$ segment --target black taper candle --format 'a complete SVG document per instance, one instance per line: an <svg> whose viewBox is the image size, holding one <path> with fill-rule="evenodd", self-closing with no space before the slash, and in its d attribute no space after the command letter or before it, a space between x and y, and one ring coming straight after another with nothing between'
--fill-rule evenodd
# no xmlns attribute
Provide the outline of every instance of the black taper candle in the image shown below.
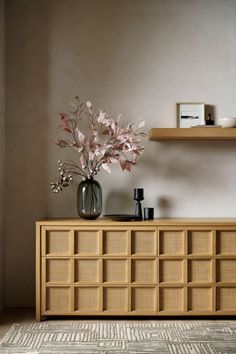
<svg viewBox="0 0 236 354"><path fill-rule="evenodd" d="M143 200L144 198L144 189L142 188L134 188L134 199L137 200Z"/></svg>

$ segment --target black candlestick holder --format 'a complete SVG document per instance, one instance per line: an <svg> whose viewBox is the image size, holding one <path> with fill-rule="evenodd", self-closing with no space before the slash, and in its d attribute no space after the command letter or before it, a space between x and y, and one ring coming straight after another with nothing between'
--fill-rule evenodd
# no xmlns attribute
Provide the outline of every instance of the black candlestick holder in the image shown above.
<svg viewBox="0 0 236 354"><path fill-rule="evenodd" d="M134 188L134 195L133 199L136 201L135 214L136 220L142 220L143 218L142 213L142 209L141 202L144 198L144 189L142 188Z"/></svg>

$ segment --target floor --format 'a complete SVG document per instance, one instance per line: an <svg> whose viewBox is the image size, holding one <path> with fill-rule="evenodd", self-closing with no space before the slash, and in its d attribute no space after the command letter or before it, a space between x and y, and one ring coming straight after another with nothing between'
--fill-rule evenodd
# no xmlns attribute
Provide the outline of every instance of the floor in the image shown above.
<svg viewBox="0 0 236 354"><path fill-rule="evenodd" d="M35 322L35 309L33 308L12 308L4 310L4 312L0 314L0 342L15 322L16 323L24 323ZM223 317L217 318L213 318L216 320L230 320L228 319L236 320L235 316L230 317L232 318L221 316ZM146 318L142 318L142 320L148 319ZM116 319L116 323L118 321L117 317ZM119 320L122 321L121 317ZM192 318L192 319L196 319L197 318ZM187 319L191 320L191 318ZM202 318L205 319L207 318Z"/></svg>
<svg viewBox="0 0 236 354"><path fill-rule="evenodd" d="M79 321L71 324L71 318L55 318L48 319L51 323L44 321L39 324L35 322L35 313L34 309L22 308L12 308L4 311L0 316L0 342L15 322L24 326L14 326L14 335L5 339L4 345L0 347L0 353L6 354L5 348L9 345L12 353L30 353L36 350L41 353L47 353L58 352L67 354L69 353L89 353L93 352L127 354L131 351L137 353L151 352L158 353L232 353L236 354L236 324L235 317L199 318L200 322L194 324L191 320L197 320L197 317L180 318L166 317L158 318L158 323L149 323L151 318L139 318L142 323L138 323L138 318L133 319L128 318L128 324L124 317L115 320L114 325L114 319L108 318L97 321L85 318L79 318ZM73 317L73 321L77 318ZM21 350L18 351L20 345Z"/></svg>
<svg viewBox="0 0 236 354"><path fill-rule="evenodd" d="M0 315L0 342L2 339L14 323L26 323L31 322L35 320L35 310L30 308L10 308L12 309L7 309L1 314Z"/></svg>

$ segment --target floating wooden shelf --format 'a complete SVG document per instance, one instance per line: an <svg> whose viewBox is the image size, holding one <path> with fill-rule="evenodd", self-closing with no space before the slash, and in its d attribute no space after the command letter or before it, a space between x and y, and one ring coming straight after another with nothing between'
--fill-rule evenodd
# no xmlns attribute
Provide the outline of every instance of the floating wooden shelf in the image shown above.
<svg viewBox="0 0 236 354"><path fill-rule="evenodd" d="M215 140L222 141L231 140L236 140L236 128L152 128L149 132L149 140L153 141L176 140Z"/></svg>

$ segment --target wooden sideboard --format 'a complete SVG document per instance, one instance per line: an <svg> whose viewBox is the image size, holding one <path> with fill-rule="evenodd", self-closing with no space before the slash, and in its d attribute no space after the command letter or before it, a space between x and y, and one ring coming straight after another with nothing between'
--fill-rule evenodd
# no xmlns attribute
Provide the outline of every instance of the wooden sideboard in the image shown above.
<svg viewBox="0 0 236 354"><path fill-rule="evenodd" d="M36 224L36 318L39 322L43 316L58 315L123 315L127 316L144 315L156 315L160 316L169 315L236 315L236 219L157 219L152 221L130 222L114 222L109 220L99 219L92 221L77 219L40 220Z"/></svg>

